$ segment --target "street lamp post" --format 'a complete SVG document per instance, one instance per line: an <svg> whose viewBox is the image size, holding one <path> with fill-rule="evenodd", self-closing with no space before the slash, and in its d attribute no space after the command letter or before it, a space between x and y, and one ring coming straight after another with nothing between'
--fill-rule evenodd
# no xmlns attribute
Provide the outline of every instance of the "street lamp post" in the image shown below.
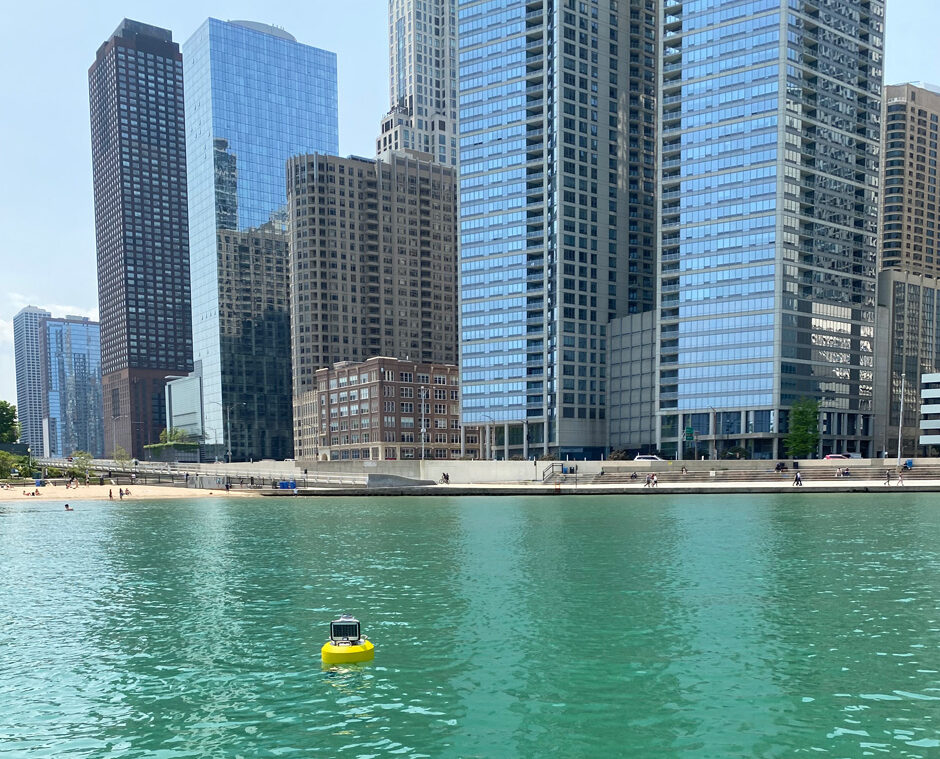
<svg viewBox="0 0 940 759"><path fill-rule="evenodd" d="M214 401L210 401L210 405L219 405L225 415L223 432L225 438L224 442L226 447L226 456L230 464L232 460L231 422L231 411L233 405L239 405L248 406L243 402L236 404L231 404L226 405L220 402Z"/></svg>
<svg viewBox="0 0 940 759"><path fill-rule="evenodd" d="M116 416L112 416L112 457L113 458L117 446L116 443L116 433L115 424L117 420L127 417L129 415L123 414Z"/></svg>
<svg viewBox="0 0 940 759"><path fill-rule="evenodd" d="M491 440L491 425L485 425L486 435L486 443L487 459L495 460L495 456L493 452L494 445L494 441ZM491 416L487 414L482 414L483 417L490 420L494 429L495 427L495 419Z"/></svg>
<svg viewBox="0 0 940 759"><path fill-rule="evenodd" d="M717 460L718 456L718 418L719 420L718 412L713 406L708 406L713 413L713 438L712 442L713 448L713 460Z"/></svg>
<svg viewBox="0 0 940 759"><path fill-rule="evenodd" d="M902 372L901 377L901 384L899 400L899 416L898 433L897 456L897 466L901 467L902 447L903 413L905 382L906 375Z"/></svg>
<svg viewBox="0 0 940 759"><path fill-rule="evenodd" d="M423 385L420 389L421 417L421 460L425 460L425 442L426 428L425 405L424 399L425 399L426 388Z"/></svg>

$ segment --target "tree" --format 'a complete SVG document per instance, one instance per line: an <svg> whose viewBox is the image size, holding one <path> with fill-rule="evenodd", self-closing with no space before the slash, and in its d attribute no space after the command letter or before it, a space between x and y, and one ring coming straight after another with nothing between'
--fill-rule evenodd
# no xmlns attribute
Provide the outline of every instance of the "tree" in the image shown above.
<svg viewBox="0 0 940 759"><path fill-rule="evenodd" d="M86 451L76 450L71 454L72 462L72 466L70 469L78 474L78 476L84 476L87 478L89 469L93 458L92 454Z"/></svg>
<svg viewBox="0 0 940 759"><path fill-rule="evenodd" d="M0 478L9 478L11 475L11 471L15 468L19 469L19 458L12 454L4 451L0 451Z"/></svg>
<svg viewBox="0 0 940 759"><path fill-rule="evenodd" d="M112 452L112 458L116 461L120 463L125 464L130 461L130 456L126 450L121 446L116 446Z"/></svg>
<svg viewBox="0 0 940 759"><path fill-rule="evenodd" d="M160 443L165 443L186 442L188 437L187 433L183 429L177 428L169 428L161 431L159 437Z"/></svg>
<svg viewBox="0 0 940 759"><path fill-rule="evenodd" d="M12 443L16 442L19 436L19 426L17 422L17 413L16 406L6 401L0 401L0 443Z"/></svg>
<svg viewBox="0 0 940 759"><path fill-rule="evenodd" d="M789 416L789 433L784 441L788 456L796 458L806 458L812 456L817 450L819 440L818 423L818 401L810 398L801 398L792 405Z"/></svg>

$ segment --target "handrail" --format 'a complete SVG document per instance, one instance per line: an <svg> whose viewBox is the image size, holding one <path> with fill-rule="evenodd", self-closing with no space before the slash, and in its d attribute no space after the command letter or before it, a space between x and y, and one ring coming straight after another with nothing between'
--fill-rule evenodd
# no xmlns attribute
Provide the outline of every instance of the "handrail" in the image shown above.
<svg viewBox="0 0 940 759"><path fill-rule="evenodd" d="M334 484L367 484L368 474L343 473L314 471L306 473L299 469L263 469L259 468L245 469L235 469L227 468L223 464L219 469L208 463L146 462L140 461L136 464L131 461L122 462L106 459L94 459L89 464L89 469L99 473L106 471L124 474L157 475L175 475L182 477L188 474L192 477L208 477L225 478L229 481L254 478L258 480L309 482L322 482ZM64 469L75 464L64 458L56 458L34 457L33 461L40 466L50 466Z"/></svg>

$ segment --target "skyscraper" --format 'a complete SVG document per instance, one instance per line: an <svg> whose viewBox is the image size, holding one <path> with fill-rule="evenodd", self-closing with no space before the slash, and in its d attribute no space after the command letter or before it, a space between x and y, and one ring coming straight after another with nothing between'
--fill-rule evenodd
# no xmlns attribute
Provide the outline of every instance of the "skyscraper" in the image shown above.
<svg viewBox="0 0 940 759"><path fill-rule="evenodd" d="M318 445L316 435L321 423L316 413L317 371L343 361L360 362L378 356L438 364L455 364L457 355L456 235L456 173L452 167L417 158L411 151L400 151L383 161L313 154L293 157L288 164L291 247L291 286L295 457L312 457Z"/></svg>
<svg viewBox="0 0 940 759"><path fill-rule="evenodd" d="M146 443L155 441L165 425L164 387L168 377L181 376L192 370L192 351L182 58L169 30L125 19L99 50L89 72L89 80L100 318L105 449L110 455L118 445L139 458Z"/></svg>
<svg viewBox="0 0 940 759"><path fill-rule="evenodd" d="M708 455L714 446L745 448L753 458L782 457L790 406L801 397L818 399L820 410L820 452L871 452L876 262L884 4L881 0L793 0L747 4L734 2L688 3L666 0L662 9L661 124L661 186L658 374L659 447L668 454Z"/></svg>
<svg viewBox="0 0 940 759"><path fill-rule="evenodd" d="M940 230L937 226L937 205L940 194L937 166L938 132L940 128L940 88L922 83L906 83L885 87L884 166L883 225L881 231L883 268L928 275L935 278L940 272Z"/></svg>
<svg viewBox="0 0 940 759"><path fill-rule="evenodd" d="M616 317L652 309L655 291L655 93L657 5L653 0L506 0L458 0L459 76L462 420L465 425L497 426L496 448L520 456L526 448L539 455L552 451L562 457L599 457L607 448L607 323Z"/></svg>
<svg viewBox="0 0 940 759"><path fill-rule="evenodd" d="M63 318L50 318L43 320L40 332L43 415L43 441L42 456L67 457L77 450L87 451L99 459L105 455L102 409L102 396L99 324L83 317L67 316Z"/></svg>
<svg viewBox="0 0 940 759"><path fill-rule="evenodd" d="M389 0L390 110L383 120L376 148L377 157L385 160L392 150L410 149L430 154L435 161L457 166L457 125L456 0Z"/></svg>
<svg viewBox="0 0 940 759"><path fill-rule="evenodd" d="M43 449L42 424L42 381L40 335L42 321L51 317L51 313L34 306L27 306L19 311L13 318L15 368L17 392L17 415L20 426L20 442L27 444L38 456Z"/></svg>
<svg viewBox="0 0 940 759"><path fill-rule="evenodd" d="M209 18L184 44L191 267L193 275L194 356L201 363L206 444L220 446L231 459L290 458L293 451L291 398L289 269L286 227L285 163L291 155L316 151L336 153L338 145L336 54L299 43L283 29L247 21L225 21Z"/></svg>
<svg viewBox="0 0 940 759"><path fill-rule="evenodd" d="M920 376L940 371L940 347L936 338L940 317L940 230L937 226L937 211L940 194L937 161L938 142L940 133L940 89L928 84L907 83L885 87L886 100L882 165L881 271L879 275L879 301L877 371L877 428L875 434L876 450L897 452L899 416L903 409L904 429L900 437L902 455L916 454L922 389Z"/></svg>

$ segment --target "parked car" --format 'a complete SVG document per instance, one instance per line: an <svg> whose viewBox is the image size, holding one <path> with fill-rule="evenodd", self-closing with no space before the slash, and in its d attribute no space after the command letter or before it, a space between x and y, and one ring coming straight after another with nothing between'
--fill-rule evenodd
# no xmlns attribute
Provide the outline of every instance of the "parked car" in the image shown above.
<svg viewBox="0 0 940 759"><path fill-rule="evenodd" d="M634 461L665 461L661 457L654 455L650 455L636 454Z"/></svg>
<svg viewBox="0 0 940 759"><path fill-rule="evenodd" d="M827 460L844 460L850 458L844 454L827 454L824 458Z"/></svg>

